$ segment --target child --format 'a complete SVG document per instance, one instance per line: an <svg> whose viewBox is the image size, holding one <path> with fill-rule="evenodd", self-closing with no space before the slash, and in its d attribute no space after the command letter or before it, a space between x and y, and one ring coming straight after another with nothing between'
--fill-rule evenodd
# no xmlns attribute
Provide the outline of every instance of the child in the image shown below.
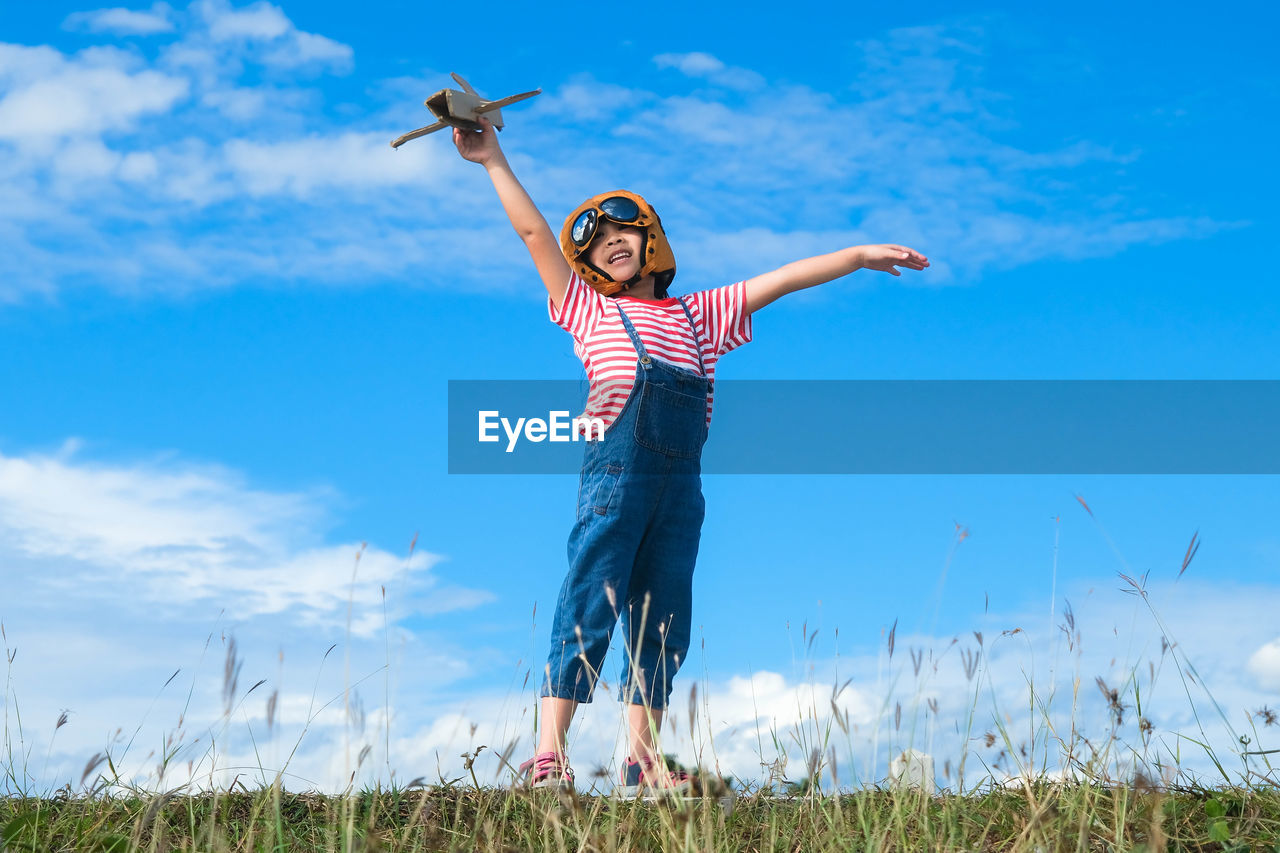
<svg viewBox="0 0 1280 853"><path fill-rule="evenodd" d="M552 631L552 647L543 682L541 728L537 754L520 768L534 787L571 786L574 778L565 755L566 732L578 703L590 701L615 623L621 618L627 648L620 685L622 701L627 702L630 753L622 770L621 796L636 796L656 790L678 794L690 788L686 774L667 769L655 740L675 676L690 643L691 587L704 511L699 460L710 420L714 369L721 355L751 340L751 314L781 296L867 268L898 274L897 266L920 270L930 264L922 254L898 245L858 246L788 264L774 271L728 286L677 298L666 296L676 265L657 214L641 197L621 190L589 199L568 217L558 241L509 166L487 119L477 133L454 129L454 142L463 158L484 165L512 225L524 241L549 295L550 318L572 334L591 383L585 415L606 421L604 438L587 442L579 486L577 517L568 545L570 567L560 593Z"/></svg>

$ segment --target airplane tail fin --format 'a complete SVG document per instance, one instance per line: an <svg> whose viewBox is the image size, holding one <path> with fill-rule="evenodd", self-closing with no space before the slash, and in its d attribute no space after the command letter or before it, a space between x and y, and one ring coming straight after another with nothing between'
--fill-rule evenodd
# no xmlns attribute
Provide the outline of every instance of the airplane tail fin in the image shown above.
<svg viewBox="0 0 1280 853"><path fill-rule="evenodd" d="M461 86L464 91L477 97L480 97L478 93L471 86L468 82L455 72L451 72L451 77Z"/></svg>

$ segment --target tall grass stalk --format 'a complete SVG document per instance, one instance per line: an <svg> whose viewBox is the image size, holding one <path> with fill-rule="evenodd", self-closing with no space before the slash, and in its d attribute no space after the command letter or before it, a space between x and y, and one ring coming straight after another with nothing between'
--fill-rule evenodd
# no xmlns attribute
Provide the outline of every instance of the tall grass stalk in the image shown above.
<svg viewBox="0 0 1280 853"><path fill-rule="evenodd" d="M906 671L894 621L877 656L876 688L881 695L870 730L859 733L840 703L851 680L807 692L813 703L796 705L793 724L755 726L760 779L746 782L721 778L708 677L690 691L685 720L669 705L655 740L683 725L695 756L696 795L688 800L620 801L586 783L575 793L508 786L514 742L491 752L502 787L482 786L474 764L485 745L466 754L463 777L431 786L420 778L402 785L391 771L390 640L384 637L385 665L356 678L351 674L349 606L342 692L319 702L320 674L336 643L321 658L302 730L280 766L273 767L247 717L243 718L257 766L223 766L218 748L248 697L266 682L240 689L241 661L234 637L227 640L219 721L189 742L184 725L194 693L194 678L176 728L164 738L153 774L123 770L138 734L87 761L80 784L35 796L27 766L29 752L13 687L15 653L1 624L6 653L3 772L9 796L0 799L0 850L224 851L509 850L604 851L677 850L1004 850L1029 851L1280 850L1280 785L1265 738L1278 721L1268 708L1250 718L1251 737L1242 739L1151 601L1145 579L1121 574L1167 640L1145 683L1137 663L1113 683L1095 678L1109 717L1106 731L1089 737L1080 727L1084 705L1081 637L1069 602L1063 609L1050 672L1057 673L1063 645L1075 658L1068 713L1057 713L1058 680L1037 683L1034 649L1021 629L973 634L974 645L954 640L942 651L908 648L914 686L905 706L894 698ZM928 790L889 784L880 771L891 757L913 748L935 749L939 708L929 691L946 656L958 657L966 691L959 754L941 773L948 785ZM341 701L344 713L342 790L334 795L290 791L291 764L320 713ZM370 746L352 761L353 735L363 732L364 711L355 688L383 671L383 740L388 781L357 791L354 784ZM1199 737L1180 736L1153 755L1149 719L1153 687L1167 661L1178 673ZM1033 653L1026 683L1025 729L1011 727L990 664L1000 648L1022 642ZM1196 710L1193 682L1207 695L1217 715L1240 744L1240 777L1234 780ZM1222 778L1211 788L1184 771L1183 743L1203 751ZM188 755L186 782L170 784L170 769ZM804 624L800 644L807 658L817 633ZM268 702L267 734L271 735L278 685ZM651 615L646 601L639 612L638 637ZM789 772L787 758L803 756L803 771ZM980 735L979 719L989 714L992 729ZM383 589L383 630L390 634ZM980 751L1000 746L992 761ZM859 753L871 755L857 773ZM855 778L840 780L842 764ZM252 791L241 778L257 779Z"/></svg>

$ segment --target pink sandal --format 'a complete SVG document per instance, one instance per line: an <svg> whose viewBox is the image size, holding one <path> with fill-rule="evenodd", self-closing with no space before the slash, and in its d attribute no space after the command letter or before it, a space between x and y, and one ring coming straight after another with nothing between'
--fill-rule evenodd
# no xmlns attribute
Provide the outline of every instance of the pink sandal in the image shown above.
<svg viewBox="0 0 1280 853"><path fill-rule="evenodd" d="M554 751L547 751L536 755L519 766L519 775L530 788L573 788L574 774L567 761Z"/></svg>
<svg viewBox="0 0 1280 853"><path fill-rule="evenodd" d="M649 756L644 756L639 763L628 757L623 765L621 772L621 785L614 789L617 796L629 799L644 797L661 796L687 797L692 789L692 781L688 773L683 770L673 770Z"/></svg>

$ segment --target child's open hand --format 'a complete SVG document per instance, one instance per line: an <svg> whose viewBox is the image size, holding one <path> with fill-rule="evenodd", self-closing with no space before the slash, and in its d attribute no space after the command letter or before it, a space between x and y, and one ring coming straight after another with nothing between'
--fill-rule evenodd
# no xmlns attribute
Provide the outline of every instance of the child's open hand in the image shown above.
<svg viewBox="0 0 1280 853"><path fill-rule="evenodd" d="M487 118L479 116L481 131L467 131L457 128L453 128L453 141L461 156L468 161L486 165L496 157L502 156L495 129Z"/></svg>
<svg viewBox="0 0 1280 853"><path fill-rule="evenodd" d="M886 272L899 276L898 266L916 270L922 270L930 265L928 259L923 255L910 248L894 244L860 245L861 264L863 268Z"/></svg>

